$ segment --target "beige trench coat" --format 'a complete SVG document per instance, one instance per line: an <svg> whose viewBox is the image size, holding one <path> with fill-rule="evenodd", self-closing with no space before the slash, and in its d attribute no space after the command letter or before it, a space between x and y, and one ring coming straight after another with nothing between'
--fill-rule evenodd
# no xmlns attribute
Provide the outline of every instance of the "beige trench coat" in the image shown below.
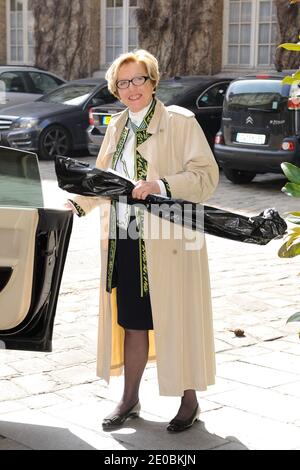
<svg viewBox="0 0 300 470"><path fill-rule="evenodd" d="M145 214L145 229L155 226L154 231L157 235L157 223L160 235L160 239L148 238L145 234L145 241L154 331L150 333L150 345L149 360L156 358L160 395L181 396L186 389L205 390L207 386L214 383L215 375L215 363L210 286L206 246L203 234L196 233L202 240L194 242L195 232L163 221L154 215ZM153 134L136 149L148 162L147 180L155 180L163 177L168 181L173 198L179 198L194 202L203 202L212 194L218 182L218 167L202 130L191 112L176 106L166 107L158 100L153 118L148 128L148 133ZM100 205L101 215L101 264L99 332L97 374L108 382L111 375L121 374L123 365L123 348L124 330L117 325L116 290L110 294L106 292L106 284L110 203L107 199L77 196L76 201L87 213L96 206ZM128 110L113 116L109 125L97 159L96 166L103 169L109 168L121 133L127 120Z"/></svg>

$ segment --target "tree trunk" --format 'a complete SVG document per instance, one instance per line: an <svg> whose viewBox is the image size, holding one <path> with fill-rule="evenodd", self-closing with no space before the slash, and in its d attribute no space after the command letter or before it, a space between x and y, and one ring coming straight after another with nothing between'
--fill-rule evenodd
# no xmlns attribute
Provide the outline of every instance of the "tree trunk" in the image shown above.
<svg viewBox="0 0 300 470"><path fill-rule="evenodd" d="M300 25L300 5L297 3L292 5L291 6L287 0L274 0L277 8L278 25L279 29L279 39L278 44L289 42L292 43L296 43L299 41ZM281 48L276 50L275 63L276 70L289 69L298 69L300 66L300 53L298 52L288 51Z"/></svg>
<svg viewBox="0 0 300 470"><path fill-rule="evenodd" d="M222 15L215 13L223 11L223 2L218 0L174 0L138 0L137 19L139 30L139 43L140 47L148 50L156 56L160 65L162 76L170 76L191 74L216 73L221 66L221 49ZM216 38L221 42L214 47Z"/></svg>
<svg viewBox="0 0 300 470"><path fill-rule="evenodd" d="M74 78L86 77L90 72L90 41L89 2L85 0L30 0L30 8L33 12L35 24L34 28L36 65L56 73L68 80Z"/></svg>

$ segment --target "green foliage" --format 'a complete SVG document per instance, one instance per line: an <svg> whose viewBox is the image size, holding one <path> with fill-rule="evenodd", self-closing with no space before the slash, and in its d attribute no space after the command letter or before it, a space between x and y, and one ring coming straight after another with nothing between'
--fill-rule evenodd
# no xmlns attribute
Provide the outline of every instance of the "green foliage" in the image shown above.
<svg viewBox="0 0 300 470"><path fill-rule="evenodd" d="M300 312L298 312L296 313L290 317L289 318L287 321L287 323L291 322L300 321Z"/></svg>
<svg viewBox="0 0 300 470"><path fill-rule="evenodd" d="M290 230L278 252L278 256L282 258L291 258L300 255L300 212L296 211L287 213L288 217L287 218L288 222L294 225ZM289 196L294 197L300 197L300 168L290 163L286 162L281 164L283 172L289 181L282 189L283 192ZM300 321L300 314L299 312L288 318L287 323L296 321Z"/></svg>
<svg viewBox="0 0 300 470"><path fill-rule="evenodd" d="M283 192L287 195L292 197L296 197L299 198L300 196L300 185L295 183L288 183L282 188L282 192Z"/></svg>
<svg viewBox="0 0 300 470"><path fill-rule="evenodd" d="M297 256L300 254L300 244L298 241L300 238L300 212L292 212L288 214L287 220L292 224L297 226L290 230L284 241L284 244L280 248L278 253L279 257L284 258L289 258ZM300 198L300 169L294 165L286 162L281 164L283 172L289 181L282 189L283 192L289 196L294 197Z"/></svg>
<svg viewBox="0 0 300 470"><path fill-rule="evenodd" d="M285 163L285 162L281 164L281 167L284 173L288 180L295 184L299 185L300 188L300 168L290 163Z"/></svg>
<svg viewBox="0 0 300 470"><path fill-rule="evenodd" d="M300 80L300 70L299 70L294 73L294 74L290 76L286 76L282 81L283 84L286 84L291 85L296 82L299 82ZM300 42L296 43L285 43L278 45L277 49L278 48L282 48L287 50L292 51L300 52ZM299 38L300 40L300 35Z"/></svg>
<svg viewBox="0 0 300 470"><path fill-rule="evenodd" d="M296 43L284 43L279 45L278 48L283 48L287 50L294 51L300 51L300 42Z"/></svg>
<svg viewBox="0 0 300 470"><path fill-rule="evenodd" d="M290 212L287 219L289 223L296 225L296 227L292 228L289 232L278 252L278 256L282 258L291 258L300 255L300 244L299 240L300 236L300 212ZM291 197L300 197L300 168L290 163L282 163L281 167L285 175L289 181L282 189L285 194ZM291 76L285 77L282 82L284 84L292 85L300 82L300 70L299 70ZM300 42L296 43L284 43L278 46L287 50L292 51L300 52ZM298 312L288 318L287 323L291 322L300 321L300 312ZM300 0L290 0L290 4L300 3Z"/></svg>
<svg viewBox="0 0 300 470"><path fill-rule="evenodd" d="M283 84L292 85L296 82L299 82L300 80L300 71L297 71L296 73L291 76L286 76L282 81Z"/></svg>

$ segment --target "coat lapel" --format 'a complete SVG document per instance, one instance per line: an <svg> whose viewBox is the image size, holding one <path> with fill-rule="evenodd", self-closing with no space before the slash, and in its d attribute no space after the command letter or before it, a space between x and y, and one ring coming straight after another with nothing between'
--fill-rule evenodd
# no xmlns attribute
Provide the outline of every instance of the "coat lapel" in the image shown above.
<svg viewBox="0 0 300 470"><path fill-rule="evenodd" d="M126 109L114 118L114 122L109 131L110 133L109 141L106 149L100 162L102 168L110 168L112 163L113 156L116 151L119 140L128 118L128 110Z"/></svg>
<svg viewBox="0 0 300 470"><path fill-rule="evenodd" d="M164 118L164 106L158 99L156 106L154 113L147 130L147 133L150 134L149 138L144 142L137 146L137 150L144 159L146 159L149 164L153 167L157 167L157 160L158 156L153 151L153 141L158 133L163 131L165 126L163 116Z"/></svg>

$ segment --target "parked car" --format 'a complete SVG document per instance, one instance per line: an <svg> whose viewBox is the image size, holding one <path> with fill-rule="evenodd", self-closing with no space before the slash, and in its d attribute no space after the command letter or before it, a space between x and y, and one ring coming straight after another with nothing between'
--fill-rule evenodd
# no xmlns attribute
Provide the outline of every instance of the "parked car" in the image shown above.
<svg viewBox="0 0 300 470"><path fill-rule="evenodd" d="M0 66L0 109L10 106L33 101L35 100L66 82L64 79L52 73L36 67L26 66L10 66Z"/></svg>
<svg viewBox="0 0 300 470"><path fill-rule="evenodd" d="M282 173L280 165L284 161L300 166L299 156L300 152L299 142L300 134L300 89L298 83L292 86L281 83L285 75L281 73L276 73L268 75L247 76L234 80L228 88L224 102L221 128L215 139L214 153L219 164L223 169L227 178L234 183L240 184L250 182L259 173Z"/></svg>
<svg viewBox="0 0 300 470"><path fill-rule="evenodd" d="M41 181L39 172L37 156L35 154L10 148L0 147L0 313L0 349L18 349L36 351L51 351L52 334L58 296L69 241L72 229L73 217L71 211L52 209L44 207Z"/></svg>
<svg viewBox="0 0 300 470"><path fill-rule="evenodd" d="M70 81L33 102L6 108L0 112L0 124L1 144L12 147L37 153L40 159L52 159L57 154L70 156L72 150L87 149L86 130L88 126L89 107L117 100L108 91L106 80L94 78Z"/></svg>
<svg viewBox="0 0 300 470"><path fill-rule="evenodd" d="M176 77L169 79L161 80L158 86L157 92L157 96L166 106L171 105L176 105L184 107L194 112L196 118L203 130L211 147L213 148L215 135L220 129L223 100L228 86L232 79L209 76L187 76L183 77ZM121 102L117 101L106 106L99 106L90 111L88 134L88 144L89 152L95 156L98 152L100 147L111 115L124 109L124 105Z"/></svg>

